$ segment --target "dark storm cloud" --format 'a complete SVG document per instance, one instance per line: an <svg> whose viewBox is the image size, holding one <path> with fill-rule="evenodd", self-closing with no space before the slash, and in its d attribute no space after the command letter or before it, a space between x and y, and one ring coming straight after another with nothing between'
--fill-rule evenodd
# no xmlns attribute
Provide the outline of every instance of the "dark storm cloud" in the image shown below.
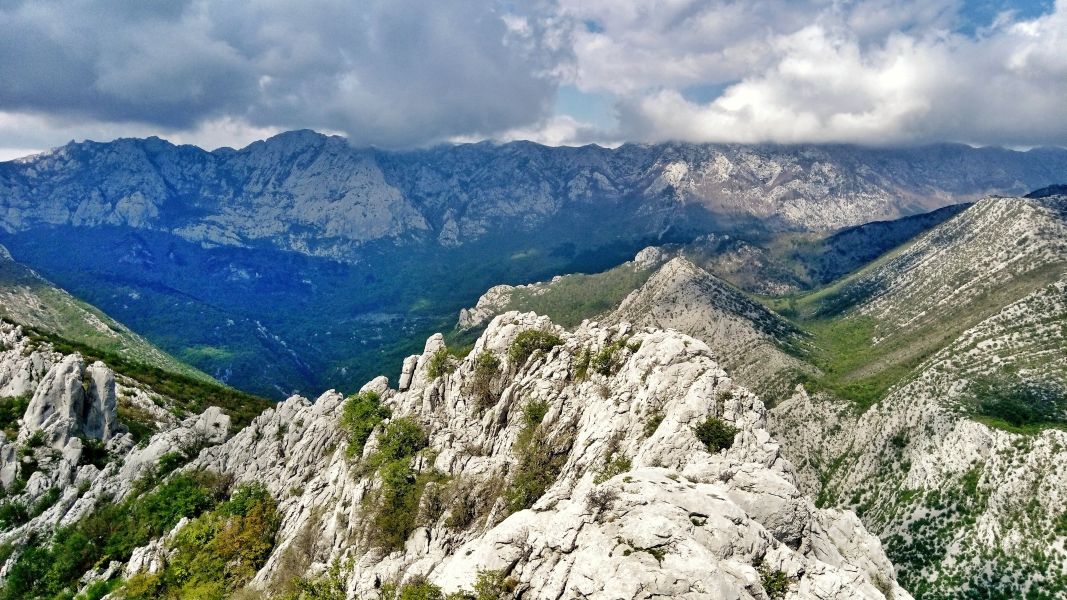
<svg viewBox="0 0 1067 600"><path fill-rule="evenodd" d="M431 142L457 135L490 134L546 116L551 109L557 83L548 74L564 52L547 41L554 38L537 14L510 15L501 4L473 1L423 2L417 0L282 2L269 1L93 2L3 2L0 9L0 110L186 128L217 117L238 118L254 125L342 130L359 143L402 145Z"/></svg>

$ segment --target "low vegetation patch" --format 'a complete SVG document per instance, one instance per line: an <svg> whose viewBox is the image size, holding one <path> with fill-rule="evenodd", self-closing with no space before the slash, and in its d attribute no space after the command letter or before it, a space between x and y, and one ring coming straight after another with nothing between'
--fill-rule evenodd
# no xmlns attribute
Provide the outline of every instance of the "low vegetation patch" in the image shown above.
<svg viewBox="0 0 1067 600"><path fill-rule="evenodd" d="M1025 380L1016 374L1003 372L998 374L975 379L969 387L971 413L978 420L988 425L1020 433L1033 433L1045 428L1067 426L1067 392L1055 385L1039 381Z"/></svg>
<svg viewBox="0 0 1067 600"><path fill-rule="evenodd" d="M784 599L788 591L789 579L786 573L780 570L773 570L766 568L760 568L760 574L761 584L766 594L773 599Z"/></svg>
<svg viewBox="0 0 1067 600"><path fill-rule="evenodd" d="M526 330L518 334L509 346L508 353L508 359L510 364L515 367L521 367L536 351L547 352L562 343L562 339L557 335L549 331L541 330Z"/></svg>
<svg viewBox="0 0 1067 600"><path fill-rule="evenodd" d="M706 420L694 427L694 432L696 436L705 446L708 452L713 454L731 447L733 443L735 436L739 431L736 427L716 417L709 416Z"/></svg>
<svg viewBox="0 0 1067 600"><path fill-rule="evenodd" d="M470 386L470 392L473 397L477 411L481 413L491 407L498 399L498 393L496 387L496 382L501 372L501 360L488 350L483 350L475 359L473 376Z"/></svg>
<svg viewBox="0 0 1067 600"><path fill-rule="evenodd" d="M5 434L9 440L13 440L18 434L18 422L24 415L30 401L30 397L27 393L18 396L4 397L0 397L0 428Z"/></svg>
<svg viewBox="0 0 1067 600"><path fill-rule="evenodd" d="M64 597L72 596L82 574L98 565L106 565L110 560L127 561L134 549L167 532L183 517L193 518L212 508L227 495L228 481L209 471L175 474L149 493L129 497L121 503L103 502L89 515L76 523L58 529L49 540L31 539L16 558L0 591L0 600Z"/></svg>
<svg viewBox="0 0 1067 600"><path fill-rule="evenodd" d="M346 435L348 443L346 450L348 456L352 458L362 456L363 450L373 431L382 421L390 416L390 410L380 404L380 396L376 392L368 390L351 396L346 400L342 411L341 426Z"/></svg>
<svg viewBox="0 0 1067 600"><path fill-rule="evenodd" d="M371 545L390 550L399 549L419 524L420 506L424 491L429 483L443 484L445 477L435 472L416 472L412 465L415 455L428 446L428 438L422 427L409 418L403 417L391 421L379 435L377 451L368 460L368 466L376 468L381 481L381 486L375 497L369 500L370 504L368 535Z"/></svg>
<svg viewBox="0 0 1067 600"><path fill-rule="evenodd" d="M573 438L569 433L557 434L556 439L551 439L542 424L548 410L548 402L538 401L531 401L524 407L523 416L525 424L517 437L514 451L518 458L518 463L504 495L509 511L514 512L531 507L555 481L565 464Z"/></svg>
<svg viewBox="0 0 1067 600"><path fill-rule="evenodd" d="M442 346L431 355L427 365L427 377L432 380L450 374L456 370L457 366L457 360L451 353L447 346Z"/></svg>
<svg viewBox="0 0 1067 600"><path fill-rule="evenodd" d="M188 523L168 546L169 554L162 570L152 574L138 574L127 581L120 595L131 600L173 597L211 600L227 598L250 580L269 557L274 547L274 540L280 521L275 502L262 484L252 483L237 488L229 500Z"/></svg>

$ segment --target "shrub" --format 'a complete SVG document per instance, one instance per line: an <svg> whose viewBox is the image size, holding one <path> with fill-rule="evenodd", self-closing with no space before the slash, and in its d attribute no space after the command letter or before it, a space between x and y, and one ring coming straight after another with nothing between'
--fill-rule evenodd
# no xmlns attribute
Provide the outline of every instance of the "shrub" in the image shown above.
<svg viewBox="0 0 1067 600"><path fill-rule="evenodd" d="M523 412L524 420L526 427L534 427L540 424L544 419L547 414L549 407L548 401L540 400L534 400L527 403L524 407Z"/></svg>
<svg viewBox="0 0 1067 600"><path fill-rule="evenodd" d="M136 444L146 444L151 437L156 433L156 427L154 418L150 412L138 406L132 404L128 404L120 400L117 410L117 415L121 423L125 424Z"/></svg>
<svg viewBox="0 0 1067 600"><path fill-rule="evenodd" d="M274 547L274 537L280 522L275 502L262 484L254 483L239 486L229 500L221 504L214 510L198 517L181 529L169 545L170 552L162 570L152 574L139 574L127 581L124 592L127 599L170 597L226 598L250 580L269 557Z"/></svg>
<svg viewBox="0 0 1067 600"><path fill-rule="evenodd" d="M32 518L42 514L58 502L62 494L60 488L56 487L52 487L34 503L30 513Z"/></svg>
<svg viewBox="0 0 1067 600"><path fill-rule="evenodd" d="M455 359L446 346L442 346L432 354L427 366L427 375L431 380L451 373L455 371L457 367Z"/></svg>
<svg viewBox="0 0 1067 600"><path fill-rule="evenodd" d="M161 478L172 472L189 460L187 456L182 452L178 451L172 451L162 454L157 461L155 468L155 478Z"/></svg>
<svg viewBox="0 0 1067 600"><path fill-rule="evenodd" d="M471 392L475 399L475 404L479 413L483 412L495 403L497 396L494 390L494 382L500 372L501 360L488 350L484 350L475 358L473 379L471 385Z"/></svg>
<svg viewBox="0 0 1067 600"><path fill-rule="evenodd" d="M788 590L789 581L787 575L783 571L777 570L773 571L765 568L760 569L761 584L764 590L770 598L775 599L785 598Z"/></svg>
<svg viewBox="0 0 1067 600"><path fill-rule="evenodd" d="M407 417L401 417L390 422L379 436L378 441L378 451L383 461L390 461L404 459L412 457L420 450L426 447L428 443L428 437L420 425Z"/></svg>
<svg viewBox="0 0 1067 600"><path fill-rule="evenodd" d="M735 436L739 430L735 427L724 421L715 417L709 416L705 421L697 425L694 429L696 436L705 446L709 453L716 453L720 451L731 447Z"/></svg>
<svg viewBox="0 0 1067 600"><path fill-rule="evenodd" d="M431 583L425 577L415 577L402 585L398 585L394 583L387 583L383 585L380 591L382 600L444 600L445 596L439 587Z"/></svg>
<svg viewBox="0 0 1067 600"><path fill-rule="evenodd" d="M379 396L376 392L368 390L351 396L346 400L343 408L341 420L341 427L344 431L348 440L346 452L349 457L356 457L361 456L366 443L375 428L391 414L388 408L381 406Z"/></svg>
<svg viewBox="0 0 1067 600"><path fill-rule="evenodd" d="M539 330L526 330L518 334L509 346L508 353L508 359L510 364L515 367L519 367L525 364L529 357L536 351L547 352L556 346L562 344L562 339L557 335L549 331Z"/></svg>
<svg viewBox="0 0 1067 600"><path fill-rule="evenodd" d="M616 453L606 460L600 471L595 475L594 482L598 484L605 482L615 476L629 471L632 467L632 463L630 459L621 453Z"/></svg>
<svg viewBox="0 0 1067 600"><path fill-rule="evenodd" d="M592 351L588 348L583 348L576 357L574 364L574 378L578 381L585 381L588 377L589 369L592 359Z"/></svg>
<svg viewBox="0 0 1067 600"><path fill-rule="evenodd" d="M296 592L281 596L285 600L347 600L345 581L341 574L342 568L341 564L335 560L325 572L315 577L309 578L300 578L295 584Z"/></svg>
<svg viewBox="0 0 1067 600"><path fill-rule="evenodd" d="M409 418L403 417L391 421L378 437L379 446L374 458L369 463L376 466L382 483L374 502L370 519L369 535L371 544L388 549L400 548L418 524L420 500L428 482L440 480L441 476L435 473L417 473L410 465L415 454L427 446L427 435L419 425Z"/></svg>
<svg viewBox="0 0 1067 600"><path fill-rule="evenodd" d="M101 469L113 458L106 448L105 443L98 439L81 436L80 438L82 442L82 452L79 461L79 465L91 464Z"/></svg>
<svg viewBox="0 0 1067 600"><path fill-rule="evenodd" d="M514 475L504 494L509 511L514 512L531 507L555 481L564 466L572 439L568 436L554 444L549 439L539 424L545 413L541 412L536 422L527 413L527 425L517 438L515 451L519 458Z"/></svg>
<svg viewBox="0 0 1067 600"><path fill-rule="evenodd" d="M0 397L0 428L7 436L9 440L14 439L18 434L18 420L23 417L30 401L30 397L26 394L10 397Z"/></svg>
<svg viewBox="0 0 1067 600"><path fill-rule="evenodd" d="M11 567L0 594L0 600L10 600L35 597L54 597L69 589L73 589L81 575L98 564L106 564L111 560L126 562L134 549L170 530L183 517L194 517L209 509L225 496L226 482L218 475L206 471L178 474L143 496L130 496L120 504L102 503L91 514L74 524L58 529L47 544L32 542L27 545Z"/></svg>
<svg viewBox="0 0 1067 600"><path fill-rule="evenodd" d="M658 429L665 418L665 414L662 408L657 408L649 413L643 428L643 434L645 438L651 437Z"/></svg>
<svg viewBox="0 0 1067 600"><path fill-rule="evenodd" d="M620 363L618 355L618 351L626 346L626 339L619 339L606 346L600 351L592 357L591 366L594 371L604 376L609 376L618 370Z"/></svg>
<svg viewBox="0 0 1067 600"><path fill-rule="evenodd" d="M15 500L10 500L0 503L0 529L9 529L25 523L30 520L30 514L28 509L23 502Z"/></svg>
<svg viewBox="0 0 1067 600"><path fill-rule="evenodd" d="M517 584L515 580L505 575L503 571L497 570L479 570L474 587L475 595L475 600L502 600L511 596Z"/></svg>

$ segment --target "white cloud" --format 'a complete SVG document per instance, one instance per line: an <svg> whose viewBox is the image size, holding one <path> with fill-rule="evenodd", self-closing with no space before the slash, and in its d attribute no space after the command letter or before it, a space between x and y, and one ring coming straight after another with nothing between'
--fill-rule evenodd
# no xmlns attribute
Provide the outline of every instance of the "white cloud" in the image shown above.
<svg viewBox="0 0 1067 600"><path fill-rule="evenodd" d="M850 26L850 19L824 14L797 32L774 36L767 45L768 64L750 72L710 102L689 100L677 87L662 87L620 97L622 131L627 138L730 142L853 142L871 144L904 144L948 140L980 144L1067 144L1067 3L1061 0L1053 13L1027 21L1006 21L973 37L931 26L908 32L893 28L880 39L865 39ZM934 15L930 22L940 25L944 18Z"/></svg>
<svg viewBox="0 0 1067 600"><path fill-rule="evenodd" d="M1067 0L1059 0L1049 14L1024 19L1010 9L983 17L988 23L973 23L962 0L539 0L519 4L506 0L310 0L299 5L279 0L251 0L239 3L198 0L135 4L77 0L62 2L12 0L0 4L0 144L9 153L58 145L70 139L155 135L208 147L241 145L282 130L304 127L345 134L357 145L412 146L451 140L528 138L552 145L674 139L731 142L844 142L904 144L943 140L1022 146L1067 143ZM567 115L556 113L556 92L564 84L615 106ZM619 123L612 132L582 122Z"/></svg>

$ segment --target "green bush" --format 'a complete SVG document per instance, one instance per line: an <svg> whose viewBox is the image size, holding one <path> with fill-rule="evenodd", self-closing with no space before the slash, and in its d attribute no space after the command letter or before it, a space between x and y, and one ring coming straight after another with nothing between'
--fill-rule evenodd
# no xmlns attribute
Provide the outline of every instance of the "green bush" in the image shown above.
<svg viewBox="0 0 1067 600"><path fill-rule="evenodd" d="M626 344L626 340L619 339L606 346L599 352L592 357L591 366L594 371L604 376L609 376L615 373L621 365L620 364L618 353Z"/></svg>
<svg viewBox="0 0 1067 600"><path fill-rule="evenodd" d="M646 418L643 429L643 435L647 438L652 436L658 429L665 418L665 414L662 408L657 408L649 413Z"/></svg>
<svg viewBox="0 0 1067 600"><path fill-rule="evenodd" d="M511 596L516 586L515 580L505 575L503 571L497 570L479 570L474 587L475 595L475 600L502 600Z"/></svg>
<svg viewBox="0 0 1067 600"><path fill-rule="evenodd" d="M769 597L773 599L784 599L788 591L789 580L787 574L779 570L772 571L768 569L760 568L761 584L764 590Z"/></svg>
<svg viewBox="0 0 1067 600"><path fill-rule="evenodd" d="M393 583L387 583L382 586L381 591L381 600L444 600L445 596L439 587L431 583L423 577L416 577L401 585Z"/></svg>
<svg viewBox="0 0 1067 600"><path fill-rule="evenodd" d="M525 425L528 427L534 427L540 424L547 414L549 407L548 401L538 400L534 400L529 402L524 406L523 413Z"/></svg>
<svg viewBox="0 0 1067 600"><path fill-rule="evenodd" d="M541 330L526 330L518 334L509 346L508 353L508 360L513 367L521 367L535 351L547 352L556 346L562 344L562 339L552 332Z"/></svg>
<svg viewBox="0 0 1067 600"><path fill-rule="evenodd" d="M716 453L720 451L731 447L735 436L739 430L735 427L718 418L709 416L705 421L697 425L694 429L696 436L705 446L709 453Z"/></svg>
<svg viewBox="0 0 1067 600"><path fill-rule="evenodd" d="M547 403L534 401L527 404L524 410L525 426L518 436L515 445L515 452L519 459L514 475L504 493L504 498L511 513L531 507L555 481L565 464L572 440L569 436L554 443L548 439L547 434L540 425L547 411Z"/></svg>
<svg viewBox="0 0 1067 600"><path fill-rule="evenodd" d="M280 522L275 502L262 484L254 483L239 486L230 499L192 521L180 530L168 547L170 551L163 569L153 574L138 574L127 581L121 594L131 600L166 597L212 599L222 600L249 581L269 557L274 547L274 537Z"/></svg>
<svg viewBox="0 0 1067 600"><path fill-rule="evenodd" d="M588 348L583 348L576 357L574 364L574 378L578 381L585 381L588 377L589 369L592 359L592 351Z"/></svg>
<svg viewBox="0 0 1067 600"><path fill-rule="evenodd" d="M378 451L383 461L390 461L411 458L420 450L426 447L428 443L428 436L419 424L407 417L401 417L390 422L379 436L378 441Z"/></svg>
<svg viewBox="0 0 1067 600"><path fill-rule="evenodd" d="M346 401L343 408L341 420L341 428L345 431L348 441L346 452L349 457L356 457L361 456L366 443L375 428L385 419L389 417L391 413L388 408L381 406L379 394L369 390L350 396Z"/></svg>
<svg viewBox="0 0 1067 600"><path fill-rule="evenodd" d="M447 375L455 371L457 367L456 361L446 346L442 346L432 354L427 366L427 376L431 379L435 379L442 376Z"/></svg>
<svg viewBox="0 0 1067 600"><path fill-rule="evenodd" d="M381 487L373 501L369 531L370 540L373 545L388 549L399 549L418 525L420 501L428 482L440 480L441 476L435 473L418 473L411 466L412 460L417 453L427 446L428 438L422 428L410 418L403 417L391 421L378 437L378 449L370 463L376 466L381 482Z"/></svg>
<svg viewBox="0 0 1067 600"><path fill-rule="evenodd" d="M30 520L30 511L23 502L15 500L11 500L0 503L0 529L9 529L25 523Z"/></svg>
<svg viewBox="0 0 1067 600"><path fill-rule="evenodd" d="M167 532L183 517L194 517L211 508L225 496L226 482L218 475L205 471L176 474L152 491L141 496L130 496L121 503L102 503L91 514L74 524L58 529L46 544L35 541L29 542L13 564L0 592L0 600L11 600L40 597L51 598L76 588L78 579L88 570L99 564L106 564L111 560L126 562L134 549Z"/></svg>
<svg viewBox="0 0 1067 600"><path fill-rule="evenodd" d="M295 592L281 595L282 600L347 600L346 585L342 572L342 565L336 559L325 572L313 578L301 577L295 583Z"/></svg>
<svg viewBox="0 0 1067 600"><path fill-rule="evenodd" d="M35 502L30 512L31 519L32 518L42 514L58 502L62 495L59 487L52 487Z"/></svg>
<svg viewBox="0 0 1067 600"><path fill-rule="evenodd" d="M471 393L474 397L476 407L479 413L484 412L496 402L497 396L493 386L496 379L500 375L501 360L488 350L483 350L475 359L473 376L471 384Z"/></svg>
<svg viewBox="0 0 1067 600"><path fill-rule="evenodd" d="M30 401L30 396L26 394L10 397L0 397L0 428L6 435L9 440L14 439L18 434L18 420L23 417Z"/></svg>
<svg viewBox="0 0 1067 600"><path fill-rule="evenodd" d="M105 443L98 439L81 436L80 439L82 443L82 452L79 461L79 465L91 464L101 469L113 458L106 448Z"/></svg>

